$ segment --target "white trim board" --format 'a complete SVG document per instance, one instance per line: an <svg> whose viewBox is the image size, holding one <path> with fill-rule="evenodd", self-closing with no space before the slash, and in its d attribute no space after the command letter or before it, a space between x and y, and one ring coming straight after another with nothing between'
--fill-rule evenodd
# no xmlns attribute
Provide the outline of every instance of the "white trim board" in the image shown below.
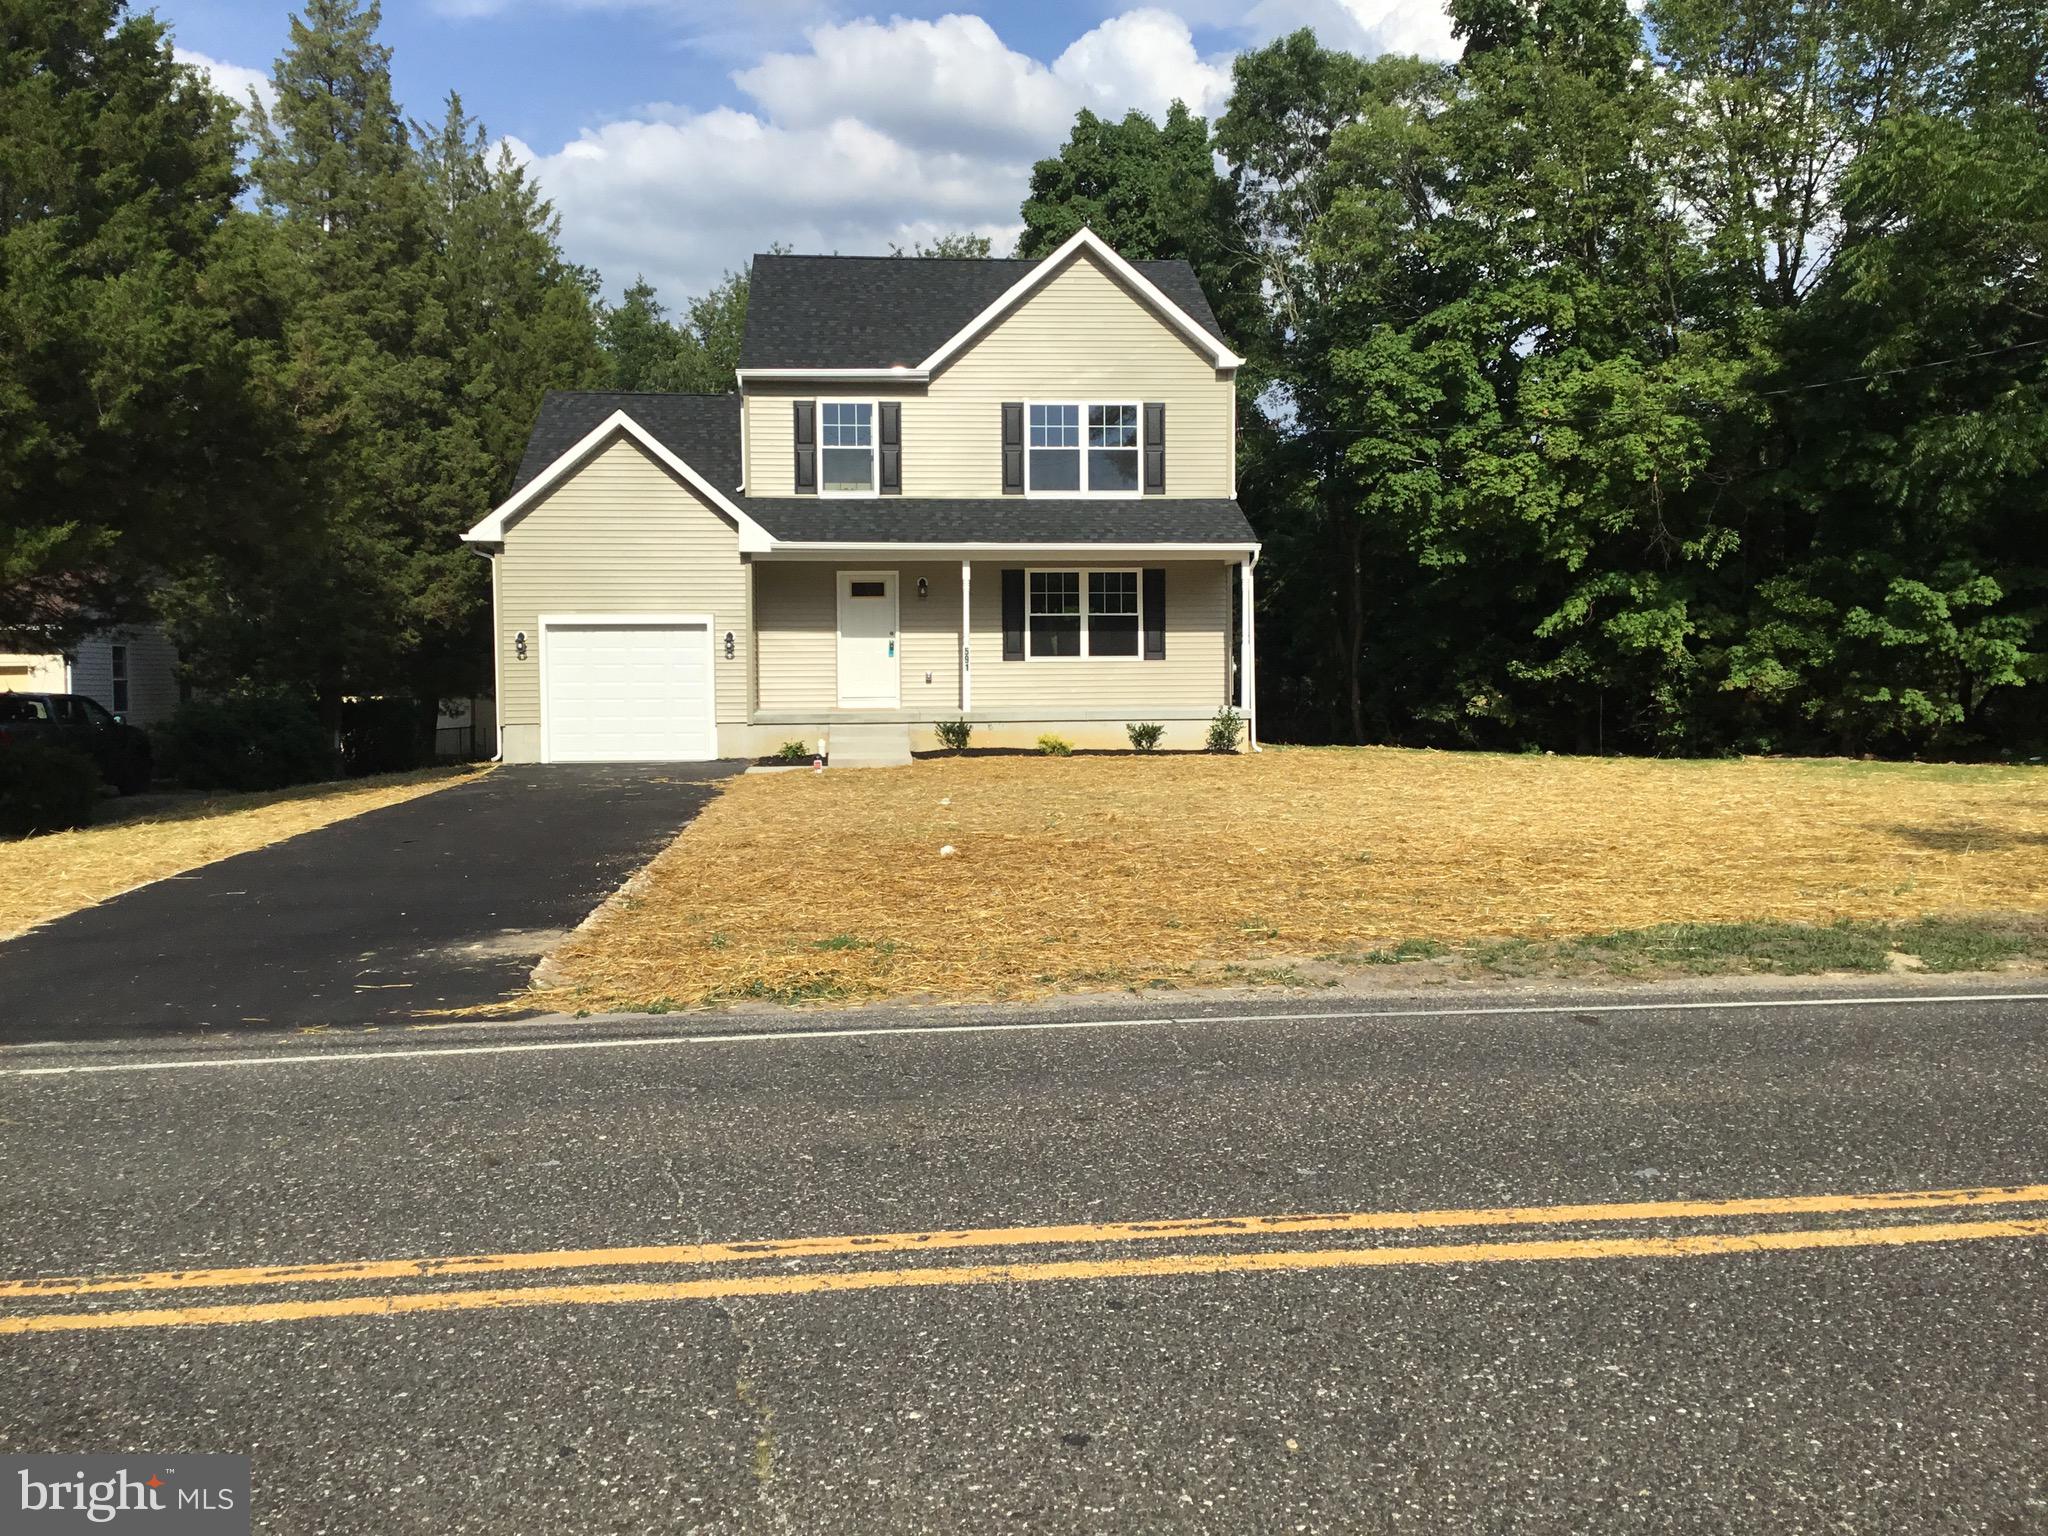
<svg viewBox="0 0 2048 1536"><path fill-rule="evenodd" d="M1257 559L1259 544L1123 543L1108 542L1069 544L928 542L790 541L776 543L764 564L807 559L835 559L854 552L880 558L911 555L927 557L935 555L989 559L1028 559L1099 560L1138 555L1170 555L1191 558L1210 558L1231 563L1248 558Z"/></svg>

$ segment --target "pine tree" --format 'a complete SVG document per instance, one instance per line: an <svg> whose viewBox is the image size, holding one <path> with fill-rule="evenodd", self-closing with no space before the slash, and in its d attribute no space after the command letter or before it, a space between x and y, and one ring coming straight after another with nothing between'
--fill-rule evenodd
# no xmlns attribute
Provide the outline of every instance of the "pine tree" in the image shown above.
<svg viewBox="0 0 2048 1536"><path fill-rule="evenodd" d="M22 645L60 645L101 622L141 615L166 573L233 528L257 482L271 427L249 354L261 344L268 309L243 279L252 222L236 212L235 109L173 59L169 38L155 16L129 14L121 0L0 0L0 627Z"/></svg>

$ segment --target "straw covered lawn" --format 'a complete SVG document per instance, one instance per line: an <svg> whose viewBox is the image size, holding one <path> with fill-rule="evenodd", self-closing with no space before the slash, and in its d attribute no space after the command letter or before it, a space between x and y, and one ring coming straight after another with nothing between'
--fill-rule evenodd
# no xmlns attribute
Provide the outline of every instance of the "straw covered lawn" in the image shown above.
<svg viewBox="0 0 2048 1536"><path fill-rule="evenodd" d="M558 953L540 1001L557 1008L680 1006L750 998L781 1000L915 995L978 998L1217 979L1226 967L1351 954L1399 941L1581 934L1662 923L1910 917L1937 912L2048 912L2048 769L1789 761L1678 762L1495 756L1378 749L1270 749L1259 757L934 758L905 769L744 776L620 897Z"/></svg>
<svg viewBox="0 0 2048 1536"><path fill-rule="evenodd" d="M103 802L99 823L80 830L0 842L0 939L146 883L384 806L428 794L460 781L475 770L436 768L416 772L313 785L273 792L195 796L154 795Z"/></svg>

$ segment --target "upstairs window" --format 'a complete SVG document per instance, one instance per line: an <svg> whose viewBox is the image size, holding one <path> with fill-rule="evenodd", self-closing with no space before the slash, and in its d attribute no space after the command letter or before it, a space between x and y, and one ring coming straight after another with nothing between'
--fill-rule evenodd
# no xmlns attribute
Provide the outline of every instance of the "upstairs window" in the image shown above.
<svg viewBox="0 0 2048 1536"><path fill-rule="evenodd" d="M874 494L876 487L876 464L873 402L820 402L820 491L825 494Z"/></svg>
<svg viewBox="0 0 2048 1536"><path fill-rule="evenodd" d="M1030 493L1115 496L1140 494L1141 479L1140 408L1136 403L1035 403L1028 406L1027 433L1027 489Z"/></svg>
<svg viewBox="0 0 2048 1536"><path fill-rule="evenodd" d="M1136 494L1140 486L1138 405L1133 404L1118 405L1089 405L1088 410L1088 477L1090 491Z"/></svg>
<svg viewBox="0 0 2048 1536"><path fill-rule="evenodd" d="M1081 469L1079 409L1077 405L1033 405L1029 407L1028 487L1033 491L1078 491L1081 487Z"/></svg>

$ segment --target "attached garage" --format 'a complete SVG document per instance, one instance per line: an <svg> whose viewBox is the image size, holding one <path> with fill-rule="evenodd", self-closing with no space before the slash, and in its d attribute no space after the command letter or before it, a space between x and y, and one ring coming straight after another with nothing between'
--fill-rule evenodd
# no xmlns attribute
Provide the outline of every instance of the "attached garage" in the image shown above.
<svg viewBox="0 0 2048 1536"><path fill-rule="evenodd" d="M542 758L549 762L643 762L711 760L717 756L712 621L709 615L576 614L540 616L540 649Z"/></svg>

